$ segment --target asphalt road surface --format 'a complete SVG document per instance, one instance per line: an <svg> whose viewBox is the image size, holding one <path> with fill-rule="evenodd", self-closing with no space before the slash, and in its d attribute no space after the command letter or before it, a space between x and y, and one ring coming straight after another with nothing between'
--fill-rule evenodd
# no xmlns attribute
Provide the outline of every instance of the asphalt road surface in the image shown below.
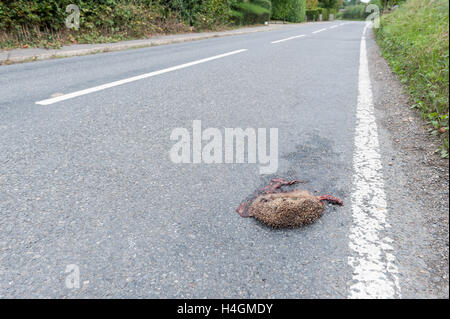
<svg viewBox="0 0 450 319"><path fill-rule="evenodd" d="M0 66L0 297L193 298L266 298L429 297L441 295L430 287L431 278L423 276L426 237L415 212L417 196L407 198L385 191L395 180L386 178L380 152L384 136L378 134L366 50L375 44L363 22L333 22L289 26L271 31L110 53L5 66ZM172 162L169 153L175 142L169 138L174 128L185 128L192 133L193 120L201 120L202 128L278 128L278 169L275 174L261 175L258 163L178 164ZM317 194L330 194L340 197L345 203L344 207L328 206L325 214L316 223L299 229L273 230L250 218L241 218L235 211L241 202L273 177L308 180L299 186ZM414 244L405 244L413 236Z"/></svg>

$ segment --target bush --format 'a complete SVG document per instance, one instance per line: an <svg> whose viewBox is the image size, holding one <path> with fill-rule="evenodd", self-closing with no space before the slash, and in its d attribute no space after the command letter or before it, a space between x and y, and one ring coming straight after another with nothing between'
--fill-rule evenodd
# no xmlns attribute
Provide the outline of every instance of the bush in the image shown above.
<svg viewBox="0 0 450 319"><path fill-rule="evenodd" d="M240 2L236 3L233 7L234 11L234 15L233 16L239 24L260 24L265 22L269 20L270 16L270 8L264 7L255 3L261 3L267 7L267 2L262 0L255 0L250 2Z"/></svg>
<svg viewBox="0 0 450 319"><path fill-rule="evenodd" d="M365 13L366 5L364 4L361 4L357 5L353 5L347 6L345 7L343 13L342 11L342 16L344 19L359 20L364 20L370 13Z"/></svg>
<svg viewBox="0 0 450 319"><path fill-rule="evenodd" d="M306 16L308 21L317 21L319 20L319 16L320 14L318 9L309 9L311 10L306 10Z"/></svg>
<svg viewBox="0 0 450 319"><path fill-rule="evenodd" d="M233 24L240 25L244 24L244 16L242 12L232 9L231 12L231 18L230 22Z"/></svg>
<svg viewBox="0 0 450 319"><path fill-rule="evenodd" d="M374 4L378 6L380 11L380 13L383 9L384 5L384 1L380 0L372 0L368 3L370 4Z"/></svg>
<svg viewBox="0 0 450 319"><path fill-rule="evenodd" d="M59 46L65 43L78 42L82 43L95 41L100 42L120 40L127 38L145 37L152 34L182 31L189 30L177 17L173 12L164 12L163 7L157 3L153 4L148 0L135 1L131 3L124 0L104 0L95 2L79 0L50 0L30 1L19 0L0 4L0 47L13 47L25 44L47 47ZM65 27L65 20L68 15L65 11L67 4L76 4L80 9L80 30L70 30Z"/></svg>
<svg viewBox="0 0 450 319"><path fill-rule="evenodd" d="M328 9L328 13L329 17L330 20L330 16L333 15L334 19L336 19L337 11L335 8L331 8L333 9Z"/></svg>
<svg viewBox="0 0 450 319"><path fill-rule="evenodd" d="M433 134L442 134L443 142L441 149L441 156L448 157L448 133L449 93L449 2L445 0L410 0L400 5L398 9L389 14L383 15L380 22L380 29L375 29L377 40L385 57L389 62L393 70L407 86L415 102L415 106L421 110L424 118L430 123Z"/></svg>
<svg viewBox="0 0 450 319"><path fill-rule="evenodd" d="M271 0L252 0L251 2L254 4L267 9L270 12L272 8L272 4Z"/></svg>
<svg viewBox="0 0 450 319"><path fill-rule="evenodd" d="M272 18L274 19L283 20L291 22L304 22L306 17L306 0L272 0Z"/></svg>
<svg viewBox="0 0 450 319"><path fill-rule="evenodd" d="M213 29L217 26L224 25L229 23L232 16L230 5L228 1L220 0L208 0L202 2L200 6L193 12L192 19L193 25L198 28L202 29L204 28L209 29Z"/></svg>
<svg viewBox="0 0 450 319"><path fill-rule="evenodd" d="M320 8L321 10L322 16L322 20L324 21L328 21L330 20L330 16L332 13L335 17L336 15L336 9L332 8Z"/></svg>
<svg viewBox="0 0 450 319"><path fill-rule="evenodd" d="M329 19L329 10L326 8L322 8L322 21L328 21Z"/></svg>
<svg viewBox="0 0 450 319"><path fill-rule="evenodd" d="M331 9L336 7L338 3L338 0L318 0L319 4L319 7L324 8Z"/></svg>
<svg viewBox="0 0 450 319"><path fill-rule="evenodd" d="M313 9L317 9L319 4L318 0L306 0L306 8L310 10Z"/></svg>
<svg viewBox="0 0 450 319"><path fill-rule="evenodd" d="M147 37L156 34L183 32L204 29L212 29L230 23L230 19L233 15L230 7L232 0L118 0L99 0L95 1L83 0L17 0L13 1L0 1L0 48L21 46L25 44L30 46L51 47L57 47L63 44L75 43L116 41L126 39ZM73 30L65 28L65 20L68 15L65 10L68 4L76 4L80 10L80 30ZM267 6L270 0L256 0Z"/></svg>

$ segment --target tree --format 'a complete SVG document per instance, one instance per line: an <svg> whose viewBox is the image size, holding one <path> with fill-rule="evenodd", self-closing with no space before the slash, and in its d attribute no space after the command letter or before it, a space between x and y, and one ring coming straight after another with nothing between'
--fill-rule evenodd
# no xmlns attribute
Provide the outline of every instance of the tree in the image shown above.
<svg viewBox="0 0 450 319"><path fill-rule="evenodd" d="M325 8L331 9L336 7L337 5L338 0L319 0L320 7Z"/></svg>
<svg viewBox="0 0 450 319"><path fill-rule="evenodd" d="M283 20L293 22L301 22L305 21L306 0L272 0L272 15L274 19Z"/></svg>
<svg viewBox="0 0 450 319"><path fill-rule="evenodd" d="M318 0L306 0L306 8L309 9L315 9L317 8L319 3Z"/></svg>

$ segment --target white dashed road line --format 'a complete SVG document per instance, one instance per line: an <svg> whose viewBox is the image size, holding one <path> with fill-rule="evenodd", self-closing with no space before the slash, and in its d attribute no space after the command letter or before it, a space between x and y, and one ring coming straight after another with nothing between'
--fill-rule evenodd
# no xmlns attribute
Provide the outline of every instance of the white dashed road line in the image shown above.
<svg viewBox="0 0 450 319"><path fill-rule="evenodd" d="M275 41L270 42L273 44L274 44L282 42L287 41L298 38L304 37L307 35L296 35L298 36L294 36L287 38Z"/></svg>
<svg viewBox="0 0 450 319"><path fill-rule="evenodd" d="M273 41L270 43L274 44L282 42L287 41L298 38L304 37L307 35L297 35L299 36L294 36L287 38L279 40ZM324 31L326 31L328 29L332 29L338 27L339 25L334 25L328 28L324 28L311 32L314 34ZM344 25L345 23L340 24L340 25Z"/></svg>
<svg viewBox="0 0 450 319"><path fill-rule="evenodd" d="M388 214L381 159L378 134L373 102L366 49L366 31L369 25L368 23L364 29L360 46L360 58L357 111L356 116L356 124L354 142L353 167L354 171L353 182L353 188L351 197L353 224L350 229L349 244L351 255L348 261L353 270L353 281L350 287L349 298L400 298L401 295L395 256L391 245L393 240L385 234L390 227L387 218Z"/></svg>
<svg viewBox="0 0 450 319"><path fill-rule="evenodd" d="M110 88L132 82L147 78L166 73L178 70L214 60L222 58L247 51L247 49L242 49L210 57L183 64L152 72L116 81L97 86L90 88L55 97L35 102L36 104L43 105L48 105L69 99L88 94Z"/></svg>
<svg viewBox="0 0 450 319"><path fill-rule="evenodd" d="M322 28L324 29L321 29L311 32L315 34L316 33L318 33L326 30L326 28Z"/></svg>

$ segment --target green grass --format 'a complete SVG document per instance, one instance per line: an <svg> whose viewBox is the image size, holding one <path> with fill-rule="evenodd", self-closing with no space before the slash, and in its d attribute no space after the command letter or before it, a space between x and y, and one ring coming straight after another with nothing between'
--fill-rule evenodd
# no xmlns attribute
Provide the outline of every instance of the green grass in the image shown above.
<svg viewBox="0 0 450 319"><path fill-rule="evenodd" d="M413 107L418 108L422 111L423 118L430 124L430 134L439 135L443 140L438 150L442 157L448 157L449 141L448 142L449 85L449 0L408 0L393 12L382 16L380 28L376 30L376 37L384 56L389 62L393 70L407 86L414 101Z"/></svg>

